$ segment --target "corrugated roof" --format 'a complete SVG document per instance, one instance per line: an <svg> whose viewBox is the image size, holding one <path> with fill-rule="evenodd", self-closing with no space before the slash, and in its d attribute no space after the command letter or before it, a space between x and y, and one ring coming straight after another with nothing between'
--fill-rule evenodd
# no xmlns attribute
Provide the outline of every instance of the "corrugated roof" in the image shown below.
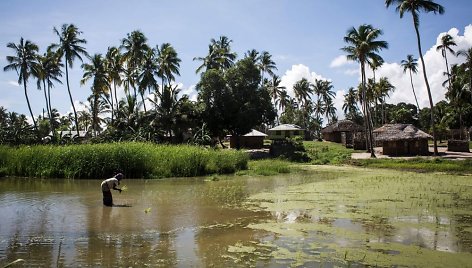
<svg viewBox="0 0 472 268"><path fill-rule="evenodd" d="M265 137L269 135L266 134L261 132L254 129L252 129L252 131L242 136L244 136L249 137L247 136L258 137Z"/></svg>
<svg viewBox="0 0 472 268"><path fill-rule="evenodd" d="M296 125L292 124L282 124L273 128L269 129L269 131L273 131L288 130L303 130L302 128Z"/></svg>
<svg viewBox="0 0 472 268"><path fill-rule="evenodd" d="M433 137L414 126L410 124L387 124L373 131L376 136L375 139L378 141L386 141L407 140L431 139Z"/></svg>

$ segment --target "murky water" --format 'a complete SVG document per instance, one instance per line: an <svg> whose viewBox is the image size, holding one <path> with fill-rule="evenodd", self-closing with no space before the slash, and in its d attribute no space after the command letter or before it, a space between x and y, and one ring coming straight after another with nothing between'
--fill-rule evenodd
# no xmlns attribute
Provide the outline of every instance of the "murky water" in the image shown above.
<svg viewBox="0 0 472 268"><path fill-rule="evenodd" d="M472 178L457 176L443 178L439 175L419 175L410 181L413 173L383 172L346 168L317 168L308 172L271 177L236 176L212 178L182 178L158 180L123 180L128 190L122 193L113 192L115 207L103 207L99 180L45 180L16 178L0 179L0 267L19 258L26 260L17 267L252 267L362 267L366 266L467 267L472 265Z"/></svg>
<svg viewBox="0 0 472 268"><path fill-rule="evenodd" d="M254 193L305 182L308 178L299 176L290 176L266 178L240 177L201 178L184 178L157 180L136 180L126 179L121 182L129 189L120 193L113 191L115 207L103 207L99 180L49 180L14 178L0 179L0 267L19 258L26 261L18 266L57 267L86 266L119 267L157 267L221 267L235 263L232 259L225 257L228 247L242 241L256 241L266 236L266 232L245 228L250 223L258 222L271 217L268 212L256 212L241 208L241 202Z"/></svg>

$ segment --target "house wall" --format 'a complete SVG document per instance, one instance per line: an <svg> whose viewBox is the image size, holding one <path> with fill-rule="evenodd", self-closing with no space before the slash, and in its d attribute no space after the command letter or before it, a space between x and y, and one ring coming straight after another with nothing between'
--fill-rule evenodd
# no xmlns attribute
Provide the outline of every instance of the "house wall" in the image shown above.
<svg viewBox="0 0 472 268"><path fill-rule="evenodd" d="M420 139L422 140L403 141L405 140L395 141L383 141L383 154L386 155L396 156L405 155L429 155L428 139Z"/></svg>
<svg viewBox="0 0 472 268"><path fill-rule="evenodd" d="M286 137L291 138L295 137L296 136L304 137L304 131L302 130L282 130L280 131L269 131L268 136L269 134L269 139L274 140L281 139L285 139Z"/></svg>
<svg viewBox="0 0 472 268"><path fill-rule="evenodd" d="M250 137L245 136L241 136L240 139L240 147L243 148L255 149L259 149L263 147L264 137L260 137L248 136ZM232 136L231 135L230 142L230 146L231 148L235 148L237 147L236 142L237 144L236 137Z"/></svg>

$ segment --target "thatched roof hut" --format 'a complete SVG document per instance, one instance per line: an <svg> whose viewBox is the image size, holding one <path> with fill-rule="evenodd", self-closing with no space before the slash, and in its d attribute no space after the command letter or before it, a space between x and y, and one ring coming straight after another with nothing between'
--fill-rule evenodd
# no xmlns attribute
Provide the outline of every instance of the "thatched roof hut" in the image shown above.
<svg viewBox="0 0 472 268"><path fill-rule="evenodd" d="M345 144L343 145L347 146L351 146L353 142L353 134L363 131L363 127L357 124L350 120L341 120L322 129L321 132L324 140L329 141Z"/></svg>
<svg viewBox="0 0 472 268"><path fill-rule="evenodd" d="M428 140L433 138L432 136L424 132L411 124L387 124L374 130L374 139L377 141L382 143L383 150L383 154L388 155L425 155L429 154Z"/></svg>

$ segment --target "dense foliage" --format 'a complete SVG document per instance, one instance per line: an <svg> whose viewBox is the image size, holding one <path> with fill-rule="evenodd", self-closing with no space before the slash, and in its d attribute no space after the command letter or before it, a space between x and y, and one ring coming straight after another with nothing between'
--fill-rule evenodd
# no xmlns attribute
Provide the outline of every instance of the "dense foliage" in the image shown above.
<svg viewBox="0 0 472 268"><path fill-rule="evenodd" d="M14 147L0 146L0 170L9 175L35 177L70 178L86 178L101 179L110 176L116 172L122 172L129 178L146 178L197 176L216 173L220 174L231 173L247 168L248 157L246 153L237 151L207 149L202 147L184 145L174 146L135 142L124 142L123 143L93 144L60 146L44 145Z"/></svg>

